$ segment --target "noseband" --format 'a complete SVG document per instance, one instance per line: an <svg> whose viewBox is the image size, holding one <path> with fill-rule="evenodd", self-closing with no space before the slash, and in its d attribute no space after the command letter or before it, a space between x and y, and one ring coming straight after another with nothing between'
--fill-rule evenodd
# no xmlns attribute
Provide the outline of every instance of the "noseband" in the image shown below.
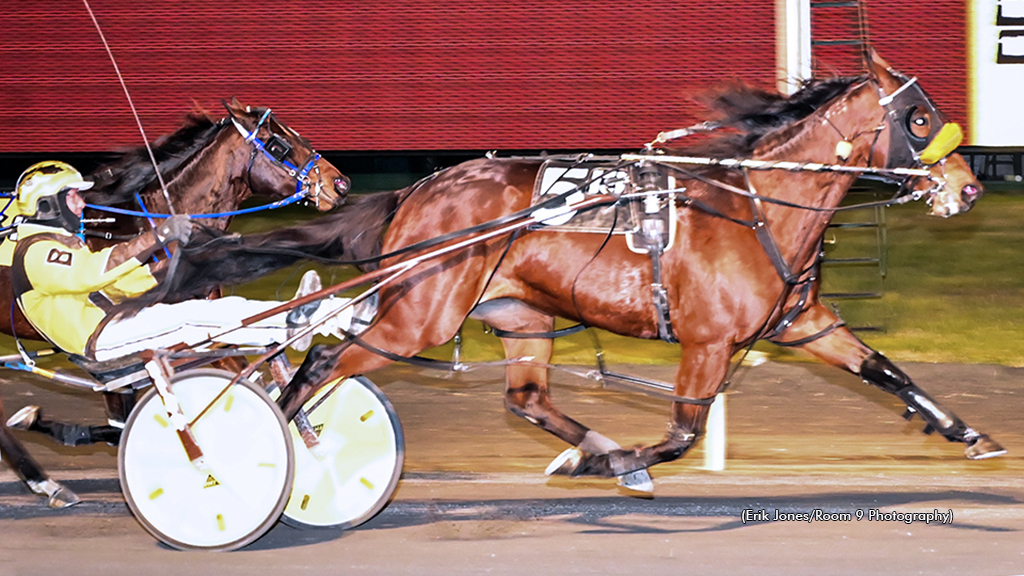
<svg viewBox="0 0 1024 576"><path fill-rule="evenodd" d="M318 162L321 156L310 147L311 151L301 169L287 160L288 155L292 152L292 145L282 137L271 132L269 140L264 141L257 137L258 132L268 118L272 117L272 110L267 108L251 132L247 131L232 114L231 121L247 143L252 146L248 170L251 171L252 165L258 152L262 153L268 160L285 171L288 175L296 180L296 194L300 194L317 205L323 188ZM317 178L316 191L311 193L313 187L309 173L314 172Z"/></svg>

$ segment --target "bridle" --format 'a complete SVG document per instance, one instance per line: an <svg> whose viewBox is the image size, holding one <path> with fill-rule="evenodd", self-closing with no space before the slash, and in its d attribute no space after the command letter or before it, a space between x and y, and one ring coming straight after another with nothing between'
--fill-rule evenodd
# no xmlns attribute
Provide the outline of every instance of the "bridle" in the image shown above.
<svg viewBox="0 0 1024 576"><path fill-rule="evenodd" d="M885 111L884 123L890 134L886 167L929 168L937 164L944 168L944 161L963 141L963 131L959 125L949 121L919 85L916 77L909 78L891 69L890 73L895 77L904 80L903 84L890 94L886 94L879 81L872 76L870 80L875 83L880 105ZM910 193L915 200L927 195L930 199L946 185L945 179L930 174L927 179L934 184L931 188ZM901 193L908 189L917 176L911 176L900 181Z"/></svg>
<svg viewBox="0 0 1024 576"><path fill-rule="evenodd" d="M271 163L285 171L292 178L296 179L296 193L317 206L323 193L323 182L318 161L322 158L312 147L308 141L276 119L270 108L266 108L252 131L247 131L229 109L230 120L246 142L252 146L247 173L251 173L252 167L258 153L262 153ZM301 168L287 160L293 150L293 146L283 137L274 133L267 119L271 119L290 135L305 145L310 151ZM261 140L257 135L265 123L270 136L267 140ZM316 180L315 187L310 177L311 173L315 174Z"/></svg>
<svg viewBox="0 0 1024 576"><path fill-rule="evenodd" d="M890 71L895 77L904 79L904 83L891 94L886 94L878 81L874 79L879 97L879 105L885 109L887 121L892 130L887 166L927 166L935 164L952 153L964 138L960 125L949 121L919 85L916 77L908 78L894 71Z"/></svg>

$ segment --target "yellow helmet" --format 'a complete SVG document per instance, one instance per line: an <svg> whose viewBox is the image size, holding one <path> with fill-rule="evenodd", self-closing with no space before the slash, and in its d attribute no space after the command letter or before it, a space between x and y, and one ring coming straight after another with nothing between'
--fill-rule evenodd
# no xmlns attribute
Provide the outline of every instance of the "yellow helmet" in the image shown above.
<svg viewBox="0 0 1024 576"><path fill-rule="evenodd" d="M27 218L44 220L59 216L60 210L58 194L69 189L85 190L93 187L93 182L85 180L78 170L66 163L58 161L43 161L29 167L18 179L16 190L16 209Z"/></svg>

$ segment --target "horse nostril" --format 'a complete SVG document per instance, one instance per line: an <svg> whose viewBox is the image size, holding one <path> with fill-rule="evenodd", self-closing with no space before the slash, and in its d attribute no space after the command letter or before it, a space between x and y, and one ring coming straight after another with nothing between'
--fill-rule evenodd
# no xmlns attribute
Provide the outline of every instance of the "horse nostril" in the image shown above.
<svg viewBox="0 0 1024 576"><path fill-rule="evenodd" d="M334 181L334 185L336 192L342 195L347 194L351 186L350 181L347 177L342 176L335 179Z"/></svg>
<svg viewBox="0 0 1024 576"><path fill-rule="evenodd" d="M969 204L973 204L981 195L981 190L977 187L973 185L969 184L963 187L961 191L961 196L963 200Z"/></svg>

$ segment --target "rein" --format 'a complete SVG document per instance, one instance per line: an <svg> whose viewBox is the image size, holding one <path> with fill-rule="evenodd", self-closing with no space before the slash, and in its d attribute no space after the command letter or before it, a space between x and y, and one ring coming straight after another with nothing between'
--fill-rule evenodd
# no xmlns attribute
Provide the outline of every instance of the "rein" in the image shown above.
<svg viewBox="0 0 1024 576"><path fill-rule="evenodd" d="M594 177L578 186L550 198L540 203L496 219L439 236L434 237L376 256L361 259L345 260L311 255L296 249L247 248L251 253L285 255L293 256L326 264L339 265L352 265L356 266L374 263L406 254L435 247L441 244L495 228L530 216L540 209L564 209L565 213L579 209L578 204L574 206L565 205L569 197L594 183L600 177ZM618 198L608 196L590 197L594 202L589 203L585 208L616 203ZM206 248L215 243L236 240L236 235L217 237L198 247ZM545 221L561 215L562 211L544 216ZM544 223L542 219L534 223ZM193 247L185 247L186 251Z"/></svg>
<svg viewBox="0 0 1024 576"><path fill-rule="evenodd" d="M928 191L918 191L910 194L900 195L889 200L869 202L831 208L824 208L797 203L765 196L752 192L677 166L670 166L674 163L705 165L719 165L723 167L734 168L742 167L724 164L711 164L700 162L693 162L689 160L706 160L702 158L650 155L638 155L626 154L620 157L624 160L644 160L654 163L666 163L675 171L683 174L687 177L738 195L781 206L815 212L830 213L874 207L881 207L904 204L921 199ZM930 176L929 171L922 169L898 169L909 172L905 176ZM657 194L677 193L688 201L697 202L685 195L686 187L673 190L658 191ZM745 168L760 170L785 170L794 171L789 168L774 166L751 167L743 166ZM628 198L651 194L651 191L638 194L626 194L621 198ZM724 215L727 219L740 223L744 222ZM739 164L745 160L733 160Z"/></svg>
<svg viewBox="0 0 1024 576"><path fill-rule="evenodd" d="M206 214L194 214L184 215L191 219L213 219L233 216L280 208L293 204L303 199L307 196L304 190L293 194L285 199L259 206L225 212ZM164 214L131 210L90 204L86 204L87 207L100 211L130 216L145 217L168 218L172 216L171 214Z"/></svg>

